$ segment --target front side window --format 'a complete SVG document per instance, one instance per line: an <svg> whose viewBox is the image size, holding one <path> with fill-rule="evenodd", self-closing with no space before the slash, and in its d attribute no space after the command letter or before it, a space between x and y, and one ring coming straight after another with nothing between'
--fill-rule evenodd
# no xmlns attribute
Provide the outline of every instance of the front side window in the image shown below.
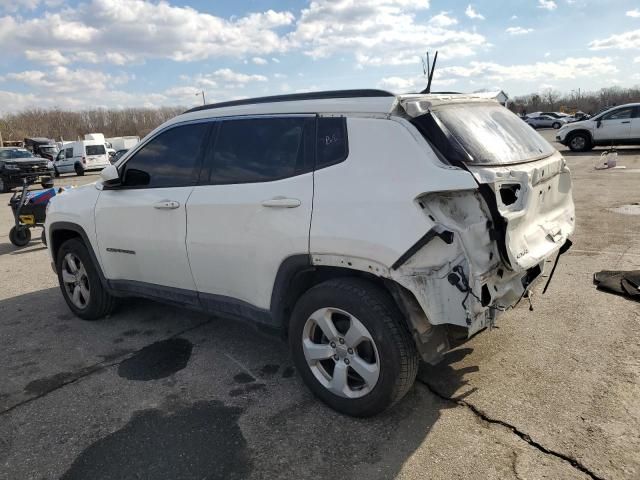
<svg viewBox="0 0 640 480"><path fill-rule="evenodd" d="M632 117L633 111L633 107L628 107L630 108L625 108L619 109L603 117L604 121L608 120L629 119Z"/></svg>
<svg viewBox="0 0 640 480"><path fill-rule="evenodd" d="M104 145L87 145L85 149L86 153L86 155L102 155L106 153L106 150Z"/></svg>
<svg viewBox="0 0 640 480"><path fill-rule="evenodd" d="M312 157L307 139L314 133L314 117L280 117L278 118L253 118L224 120L220 122L213 150L212 169L209 182L215 184L223 184L265 182L289 177L311 170L309 161Z"/></svg>
<svg viewBox="0 0 640 480"><path fill-rule="evenodd" d="M198 123L174 127L159 134L147 143L125 163L122 186L155 188L164 187L177 187L195 185L198 179L202 145L210 125L209 123Z"/></svg>
<svg viewBox="0 0 640 480"><path fill-rule="evenodd" d="M67 148L66 151L66 158L73 158L73 148Z"/></svg>

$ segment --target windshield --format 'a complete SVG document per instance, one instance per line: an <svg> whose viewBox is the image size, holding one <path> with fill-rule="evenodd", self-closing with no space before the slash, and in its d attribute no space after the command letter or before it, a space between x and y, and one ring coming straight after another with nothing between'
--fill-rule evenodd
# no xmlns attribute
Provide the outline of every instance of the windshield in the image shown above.
<svg viewBox="0 0 640 480"><path fill-rule="evenodd" d="M51 146L46 146L44 147L40 147L40 151L44 153L53 154L57 154L58 150L57 147Z"/></svg>
<svg viewBox="0 0 640 480"><path fill-rule="evenodd" d="M554 148L525 122L507 109L498 104L490 103L483 103L473 104L467 103L458 105L446 105L434 107L432 112L439 122L467 153L464 162L474 164L503 164L523 162L545 157L554 153Z"/></svg>
<svg viewBox="0 0 640 480"><path fill-rule="evenodd" d="M0 159L4 159L25 158L29 158L33 156L30 151L24 150L0 150Z"/></svg>
<svg viewBox="0 0 640 480"><path fill-rule="evenodd" d="M86 148L86 154L89 155L101 155L106 153L106 150L104 145L87 145Z"/></svg>

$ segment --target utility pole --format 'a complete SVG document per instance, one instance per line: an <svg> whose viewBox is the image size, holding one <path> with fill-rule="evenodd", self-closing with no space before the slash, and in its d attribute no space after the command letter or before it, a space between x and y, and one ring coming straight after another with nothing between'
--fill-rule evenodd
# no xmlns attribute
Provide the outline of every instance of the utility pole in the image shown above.
<svg viewBox="0 0 640 480"><path fill-rule="evenodd" d="M205 94L204 90L202 90L194 95L198 96L202 96L203 101L203 105L206 105Z"/></svg>

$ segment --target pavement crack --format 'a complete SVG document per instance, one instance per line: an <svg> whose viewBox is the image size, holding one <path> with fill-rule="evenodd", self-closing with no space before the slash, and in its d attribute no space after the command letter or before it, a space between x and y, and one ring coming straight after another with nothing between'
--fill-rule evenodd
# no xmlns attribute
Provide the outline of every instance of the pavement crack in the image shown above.
<svg viewBox="0 0 640 480"><path fill-rule="evenodd" d="M560 452L558 452L546 447L533 439L527 434L516 427L502 420L492 418L488 414L472 404L464 400L449 397L441 393L430 384L420 379L416 379L422 384L433 394L444 401L458 405L466 408L478 417L484 421L491 424L499 425L509 430L514 434L530 445L543 453L560 459L568 463L574 468L585 474L594 480L605 480L604 477L600 477L589 469L578 460Z"/></svg>
<svg viewBox="0 0 640 480"><path fill-rule="evenodd" d="M124 353L113 361L104 361L93 364L83 368L83 369L71 374L69 379L40 394L32 396L5 409L0 412L0 416L7 414L18 408L37 400L65 387L106 369L118 365L139 352L149 345L144 346L134 351ZM212 320L210 319L179 331L161 340L167 340L185 334L210 323Z"/></svg>

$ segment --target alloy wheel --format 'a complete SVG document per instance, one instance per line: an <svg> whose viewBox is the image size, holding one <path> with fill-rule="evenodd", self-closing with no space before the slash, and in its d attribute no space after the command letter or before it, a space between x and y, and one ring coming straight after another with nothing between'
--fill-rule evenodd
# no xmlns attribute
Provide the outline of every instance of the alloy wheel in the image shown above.
<svg viewBox="0 0 640 480"><path fill-rule="evenodd" d="M82 262L78 256L72 253L67 253L63 259L61 273L63 284L69 298L74 305L79 309L83 309L87 307L90 299L90 288L88 276L85 268Z"/></svg>
<svg viewBox="0 0 640 480"><path fill-rule="evenodd" d="M305 358L310 369L317 380L327 389L337 396L348 398L360 398L371 392L378 382L380 371L380 360L377 348L370 332L356 317L345 311L337 308L327 307L315 311L306 321L301 339Z"/></svg>
<svg viewBox="0 0 640 480"><path fill-rule="evenodd" d="M570 143L573 148L577 150L581 150L585 148L586 144L586 141L584 137L580 136L575 136L575 137L571 139Z"/></svg>

